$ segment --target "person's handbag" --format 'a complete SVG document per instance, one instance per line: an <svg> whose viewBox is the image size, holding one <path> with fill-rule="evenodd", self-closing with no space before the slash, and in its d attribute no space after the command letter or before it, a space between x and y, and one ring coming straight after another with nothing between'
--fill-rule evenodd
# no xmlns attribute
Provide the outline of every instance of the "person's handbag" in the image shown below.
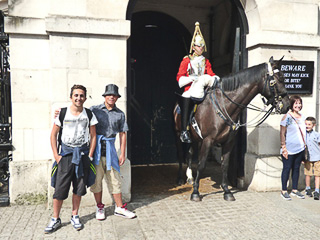
<svg viewBox="0 0 320 240"><path fill-rule="evenodd" d="M288 113L294 120L296 123L300 131L304 144L305 149L304 156L304 161L310 161L310 156L308 148L306 144L306 142L303 135L302 131L298 123L294 117L289 113Z"/></svg>
<svg viewBox="0 0 320 240"><path fill-rule="evenodd" d="M310 161L310 156L309 151L307 145L305 145L305 154L304 158L305 156L305 161Z"/></svg>

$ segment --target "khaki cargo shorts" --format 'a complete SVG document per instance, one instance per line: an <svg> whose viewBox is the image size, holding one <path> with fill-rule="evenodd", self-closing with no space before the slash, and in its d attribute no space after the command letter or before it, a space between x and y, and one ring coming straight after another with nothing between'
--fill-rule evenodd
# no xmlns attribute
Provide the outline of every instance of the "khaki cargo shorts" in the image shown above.
<svg viewBox="0 0 320 240"><path fill-rule="evenodd" d="M109 192L112 194L117 194L121 193L121 178L120 173L113 168L111 166L111 170L106 171L106 157L101 157L99 164L100 165L95 165L96 171L96 177L95 184L91 186L90 191L94 193L98 193L102 191L102 181L105 175L107 177L105 178Z"/></svg>
<svg viewBox="0 0 320 240"><path fill-rule="evenodd" d="M308 161L304 163L304 171L305 175L310 176L320 176L320 161L312 162Z"/></svg>

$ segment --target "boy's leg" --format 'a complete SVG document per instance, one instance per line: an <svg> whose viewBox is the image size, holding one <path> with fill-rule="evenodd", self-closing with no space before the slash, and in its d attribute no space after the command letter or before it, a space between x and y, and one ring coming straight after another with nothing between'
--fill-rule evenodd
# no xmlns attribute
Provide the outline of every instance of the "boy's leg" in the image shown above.
<svg viewBox="0 0 320 240"><path fill-rule="evenodd" d="M311 177L307 175L305 176L306 188L309 189L310 187L310 181Z"/></svg>
<svg viewBox="0 0 320 240"><path fill-rule="evenodd" d="M315 176L315 189L314 196L314 200L319 200L319 187L320 177L319 176Z"/></svg>
<svg viewBox="0 0 320 240"><path fill-rule="evenodd" d="M95 193L94 192L94 197L97 204L102 203L102 190L101 192Z"/></svg>
<svg viewBox="0 0 320 240"><path fill-rule="evenodd" d="M105 173L106 166L105 165L106 158L105 157L101 157L101 158L98 165L95 165L96 171L96 177L94 185L93 184L90 188L90 191L93 192L96 203L96 219L99 220L104 220L105 218L105 214L104 205L102 202L102 181L104 177Z"/></svg>
<svg viewBox="0 0 320 240"><path fill-rule="evenodd" d="M121 187L121 178L120 173L113 168L109 171L107 171L106 176L107 181L110 194L111 193L112 193L115 203L116 204L114 213L115 215L120 216L127 218L135 218L136 216L133 212L129 211L126 207L126 204L123 204L122 200Z"/></svg>
<svg viewBox="0 0 320 240"><path fill-rule="evenodd" d="M55 218L59 218L60 213L63 202L63 200L53 199L53 217Z"/></svg>
<svg viewBox="0 0 320 240"><path fill-rule="evenodd" d="M310 189L310 181L312 174L313 176L313 171L312 167L313 167L311 162L310 161L306 161L304 164L304 171L305 177L306 189Z"/></svg>
<svg viewBox="0 0 320 240"><path fill-rule="evenodd" d="M315 176L315 189L318 189L319 190L320 181L320 177L319 176Z"/></svg>
<svg viewBox="0 0 320 240"><path fill-rule="evenodd" d="M72 199L72 215L75 216L73 215L78 215L78 212L80 205L81 200L81 196L79 196L75 194L73 194Z"/></svg>
<svg viewBox="0 0 320 240"><path fill-rule="evenodd" d="M79 178L78 179L75 173L75 166L74 164L72 165L74 169L73 174L73 186L72 207L72 216L70 221L75 230L79 231L79 230L83 229L83 225L80 220L80 218L78 214L79 208L80 207L81 197L85 195L87 191L86 190L86 185L88 178L90 161L88 157L89 156L83 155L81 160L83 165L83 176Z"/></svg>
<svg viewBox="0 0 320 240"><path fill-rule="evenodd" d="M90 187L90 191L93 192L96 203L98 204L102 203L102 181L104 177L105 173L106 166L105 161L106 163L106 159L105 157L101 157L101 160L100 160L98 165L95 165L96 172L96 176L95 183Z"/></svg>
<svg viewBox="0 0 320 240"><path fill-rule="evenodd" d="M59 217L61 209L63 202L64 201L60 199L66 199L68 196L69 191L72 177L72 174L69 174L72 172L72 168L70 168L71 157L69 156L64 156L66 157L62 157L58 165L56 179L55 191L53 195L53 216L50 221L49 225L45 228L45 233L51 233L61 227L61 220Z"/></svg>
<svg viewBox="0 0 320 240"><path fill-rule="evenodd" d="M318 161L314 163L314 168L315 184L315 189L318 189L319 192L320 178L320 161Z"/></svg>
<svg viewBox="0 0 320 240"><path fill-rule="evenodd" d="M79 210L81 200L81 196L79 196L74 193L73 192L72 201L72 214L71 219L70 221L75 230L79 231L80 230L83 228L83 224L81 223L80 218L78 214L78 210Z"/></svg>
<svg viewBox="0 0 320 240"><path fill-rule="evenodd" d="M62 206L63 200L53 199L53 216L44 231L46 235L53 232L60 228L62 226L61 221L61 219L59 217L60 211Z"/></svg>
<svg viewBox="0 0 320 240"><path fill-rule="evenodd" d="M117 171L112 167L111 166L111 170L106 171L106 178L107 186L109 191L113 196L115 202L117 207L122 207L123 203L122 204L121 186L121 177L119 172Z"/></svg>
<svg viewBox="0 0 320 240"><path fill-rule="evenodd" d="M120 193L116 194L113 194L113 197L117 207L122 207L123 205L122 198L122 194Z"/></svg>

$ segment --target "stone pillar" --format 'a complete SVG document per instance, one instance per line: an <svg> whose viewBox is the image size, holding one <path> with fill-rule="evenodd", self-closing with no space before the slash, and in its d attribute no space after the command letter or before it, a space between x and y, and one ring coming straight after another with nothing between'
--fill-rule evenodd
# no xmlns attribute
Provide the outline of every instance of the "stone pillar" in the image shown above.
<svg viewBox="0 0 320 240"><path fill-rule="evenodd" d="M246 10L250 32L247 37L247 42L249 67L260 63L267 62L272 55L276 61L283 56L285 60L315 61L315 66L313 87L314 91L311 95L301 95L303 102L302 114L306 116L316 116L317 108L316 98L318 100L317 82L318 64L317 52L320 41L318 33L318 5L310 2L302 4L291 1L285 2L279 2L258 0L256 1L247 1ZM280 156L280 122L283 115L272 115L259 127L248 127L248 144L247 153L245 159L245 182L249 189L258 191L281 190L281 180L282 162ZM304 182L303 165L300 170L299 188L302 190L305 186ZM257 106L264 107L259 95L251 102ZM256 117L258 113L248 110L248 122ZM278 17L270 17L271 13ZM305 25L306 21L311 24ZM277 14L280 10L282 14Z"/></svg>

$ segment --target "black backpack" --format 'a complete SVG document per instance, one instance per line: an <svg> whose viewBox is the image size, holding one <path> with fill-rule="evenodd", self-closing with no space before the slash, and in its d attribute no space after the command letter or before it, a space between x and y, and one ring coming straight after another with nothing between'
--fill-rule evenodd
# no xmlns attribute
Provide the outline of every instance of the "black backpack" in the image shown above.
<svg viewBox="0 0 320 240"><path fill-rule="evenodd" d="M61 139L63 127L63 122L66 114L67 108L65 107L66 108L61 108L59 118L61 124L60 129L58 135L58 148L59 150L62 142L62 140ZM93 115L91 110L86 108L85 108L87 115L89 119L89 123L88 126L90 130L90 122L92 118Z"/></svg>

